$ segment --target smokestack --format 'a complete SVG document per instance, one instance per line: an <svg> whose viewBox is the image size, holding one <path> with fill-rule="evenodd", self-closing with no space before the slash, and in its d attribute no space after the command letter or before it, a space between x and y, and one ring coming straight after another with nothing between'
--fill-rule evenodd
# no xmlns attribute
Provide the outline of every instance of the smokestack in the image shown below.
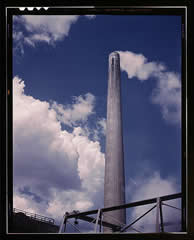
<svg viewBox="0 0 194 240"><path fill-rule="evenodd" d="M114 52L109 55L109 70L108 87L107 110L107 117L106 140L105 168L104 194L104 207L109 207L117 205L125 204L125 187L124 164L123 144L122 133L122 123L121 104L121 100L120 93L121 95L120 78L120 58L118 52ZM126 210L124 209L109 212L102 214L104 215L103 219L108 222L113 223L111 224L121 225L126 223ZM111 228L104 227L104 232L112 232Z"/></svg>

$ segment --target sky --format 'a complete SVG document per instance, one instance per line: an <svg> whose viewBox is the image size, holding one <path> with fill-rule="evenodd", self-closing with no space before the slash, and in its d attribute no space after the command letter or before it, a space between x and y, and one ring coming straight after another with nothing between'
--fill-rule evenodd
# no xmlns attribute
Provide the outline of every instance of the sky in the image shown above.
<svg viewBox="0 0 194 240"><path fill-rule="evenodd" d="M54 218L59 224L64 213L74 210L84 211L103 207L106 122L107 89L108 77L108 57L111 52L118 51L120 55L123 129L125 171L126 193L126 202L130 202L181 192L181 16L136 16L102 15L68 16L58 15L46 16L24 15L14 16L13 27L13 116L14 186L14 207ZM155 213L153 212L136 224L137 229L144 231L154 231ZM127 210L127 221L138 217L146 211L147 207ZM180 212L164 206L164 214L168 221L180 218ZM181 227L176 225L170 228L166 227L167 231L176 231ZM84 223L81 230L88 231L93 230ZM174 206L180 206L180 201L173 201Z"/></svg>

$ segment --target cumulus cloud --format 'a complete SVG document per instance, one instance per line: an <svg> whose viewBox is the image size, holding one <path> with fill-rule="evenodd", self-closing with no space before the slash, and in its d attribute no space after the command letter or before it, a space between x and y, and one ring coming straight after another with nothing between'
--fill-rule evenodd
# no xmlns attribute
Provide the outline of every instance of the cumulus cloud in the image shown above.
<svg viewBox="0 0 194 240"><path fill-rule="evenodd" d="M163 70L165 70L165 67L161 64L160 64L153 62L148 62L146 57L144 55L140 54L136 54L132 52L128 51L122 52L123 51L118 51L120 55L120 60L121 68L122 70L127 72L128 76L128 78L136 77L140 80L146 80L151 76L158 73L159 71L159 73Z"/></svg>
<svg viewBox="0 0 194 240"><path fill-rule="evenodd" d="M62 111L63 115L56 110L58 105L44 101L41 101L25 94L25 83L18 77L14 77L13 82L13 104L14 150L14 207L28 211L48 216L56 219L58 224L65 212L74 210L85 211L91 208L97 208L103 205L104 160L104 154L102 153L99 141L91 140L88 133L93 130L89 128L87 132L86 128L75 124L78 119L83 123L87 121L91 114L95 114L94 107L95 97L91 94L76 97L72 105L65 106L58 104ZM148 177L142 176L131 180L127 185L127 195L130 196L130 201L134 201L176 193L178 190L173 178L162 179L158 171ZM156 215L154 211L133 226L139 230L147 232L154 231ZM175 210L169 211L168 207L164 207L164 217L168 222L181 218ZM152 206L148 206L133 208L130 214L133 221ZM65 122L66 115L66 124L71 127L72 131L62 130L61 121ZM106 126L106 119L98 119L97 123L105 130ZM71 118L75 114L65 115L65 110L75 112L77 108L78 114ZM82 118L80 110L81 104L89 110L84 112ZM169 203L175 206L179 206L179 202ZM78 104L78 108L74 107Z"/></svg>
<svg viewBox="0 0 194 240"><path fill-rule="evenodd" d="M170 72L166 72L159 75L159 80L155 89L153 90L151 99L153 104L157 104L161 106L163 118L167 121L171 123L179 124L180 126L181 118L181 84L180 75L176 73Z"/></svg>
<svg viewBox="0 0 194 240"><path fill-rule="evenodd" d="M171 176L165 179L160 176L159 172L156 171L148 176L150 177L144 176L138 177L134 179L129 180L127 187L127 194L130 196L131 202L163 196L173 194L179 192L179 190L174 179ZM164 206L163 207L163 214L164 224L174 223L174 225L164 227L164 231L180 231L180 227L181 211ZM154 209L150 212L134 225L134 227L143 232L155 232L156 228L156 209ZM131 222L138 218L151 208L155 204L148 204L150 205L139 206L131 209ZM180 208L180 200L172 200L163 202Z"/></svg>
<svg viewBox="0 0 194 240"><path fill-rule="evenodd" d="M181 117L181 84L180 75L177 73L167 71L165 64L154 62L149 62L147 58L142 54L138 54L128 51L118 51L120 55L121 69L127 73L129 79L135 77L141 81L146 81L152 77L157 80L156 84L156 88L152 91L151 99L152 103L160 105L163 118L168 122L180 125Z"/></svg>
<svg viewBox="0 0 194 240"><path fill-rule="evenodd" d="M62 104L58 104L55 102L52 103L52 107L57 113L57 117L59 121L70 126L72 126L81 121L82 122L86 121L90 115L94 113L93 111L95 102L95 98L92 94L88 93L84 95L86 96L81 96L75 97L73 98L74 102L71 105L67 106L63 106Z"/></svg>
<svg viewBox="0 0 194 240"><path fill-rule="evenodd" d="M31 46L35 47L38 42L44 42L50 45L54 45L57 41L61 41L62 40L69 35L69 34L72 24L76 23L77 21L80 17L79 15L47 15L23 15L19 16L15 16L14 19L13 38L16 44L16 49L24 45L22 44L27 44ZM85 17L88 19L94 19L96 15L86 15ZM25 28L25 31L21 30L18 30L18 29L19 24ZM21 36L18 40L18 32L23 34L22 39Z"/></svg>
<svg viewBox="0 0 194 240"><path fill-rule="evenodd" d="M23 209L27 210L27 211L32 213L36 213L36 208L31 204L35 202L32 199L29 201L30 200L26 198L29 198L29 196L25 197L20 196L15 193L13 196L13 198L14 206L15 206L19 209Z"/></svg>
<svg viewBox="0 0 194 240"><path fill-rule="evenodd" d="M76 191L65 191L59 192L57 189L53 190L53 200L49 202L48 206L46 210L47 214L56 218L61 219L65 212L68 211L70 212L74 210L85 211L92 207L93 207L93 203L91 199L89 198L87 193L86 192Z"/></svg>
<svg viewBox="0 0 194 240"><path fill-rule="evenodd" d="M78 163L78 169L80 178L83 180L83 187L87 189L92 193L97 193L95 192L99 189L103 186L104 179L103 181L104 173L103 169L104 167L104 156L100 151L100 145L98 141L94 142L89 140L87 136L82 135L82 131L80 127L74 129L73 133L75 137L74 136L73 142L77 147L77 152L79 156Z"/></svg>
<svg viewBox="0 0 194 240"><path fill-rule="evenodd" d="M95 126L95 128L90 129L92 128L87 127L87 125L83 126L82 129L83 130L85 131L85 135L86 135L95 141L99 141L106 136L106 119L104 118L100 118L96 121Z"/></svg>
<svg viewBox="0 0 194 240"><path fill-rule="evenodd" d="M13 82L13 120L14 162L14 207L49 216L60 219L65 211L69 211L74 209L85 210L93 206L98 193L102 191L104 170L104 155L101 151L99 142L90 140L82 127L73 126L71 131L63 130L61 126L61 115L56 111L57 103L53 108L53 104L45 101L41 101L25 94L25 83L18 77L14 77ZM68 116L66 123L71 124L75 121L79 120L87 122L88 117L92 112L93 107L89 108L89 103L93 106L94 95L90 94L83 96L79 96L75 98L76 100L72 107L59 105L63 110L64 116ZM65 115L65 110L73 112L72 117ZM87 109L81 117L80 109Z"/></svg>

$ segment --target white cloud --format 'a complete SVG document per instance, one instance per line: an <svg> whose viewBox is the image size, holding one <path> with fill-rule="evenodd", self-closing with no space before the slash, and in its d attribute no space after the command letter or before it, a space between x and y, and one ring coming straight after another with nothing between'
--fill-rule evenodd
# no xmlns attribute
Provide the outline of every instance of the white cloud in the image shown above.
<svg viewBox="0 0 194 240"><path fill-rule="evenodd" d="M87 189L90 193L96 193L100 188L101 190L103 185L104 179L104 154L102 154L100 150L100 145L98 141L94 142L89 140L87 136L83 136L82 134L82 130L80 127L76 128L73 130L74 137L72 141L74 145L75 144L77 148L77 152L79 156L78 163L78 170L80 178L83 180L83 187Z"/></svg>
<svg viewBox="0 0 194 240"><path fill-rule="evenodd" d="M69 35L69 34L72 24L76 23L77 21L80 17L79 15L21 15L23 16L18 16L14 17L14 33L13 38L17 44L27 44L31 46L35 47L38 42L44 42L48 44L53 45L58 41L62 40ZM23 38L18 39L17 34L18 36L18 30L16 30L16 25L17 27L18 23L23 25L25 27L26 33L22 32L23 36ZM86 15L87 19L94 19L96 15Z"/></svg>
<svg viewBox="0 0 194 240"><path fill-rule="evenodd" d="M61 218L64 212L79 208L85 210L93 206L96 198L99 197L98 193L102 191L104 168L104 155L101 151L99 142L90 140L82 127L74 127L72 133L61 129L61 123L58 119L58 114L52 106L52 105L45 101L41 101L25 94L24 89L25 85L23 81L17 77L13 78L13 120L14 160L14 207L35 212L55 218ZM84 97L77 97L74 108L61 105L62 109L73 109L73 119L67 118L70 123L79 119L86 122L92 111L83 111L83 117L80 112L81 104L85 106L89 102L93 104L94 95L88 94ZM37 197L40 201L34 201ZM75 107L76 103L80 107ZM29 195L25 189L28 189Z"/></svg>
<svg viewBox="0 0 194 240"><path fill-rule="evenodd" d="M167 121L178 124L180 125L181 119L181 82L180 77L178 74L171 72L164 72L166 73L162 73L157 83L157 87L153 90L152 97L151 99L154 104L158 104L161 106L163 118Z"/></svg>
<svg viewBox="0 0 194 240"><path fill-rule="evenodd" d="M104 118L99 118L97 121L96 119L95 128L90 129L90 128L86 126L86 125L82 127L82 130L84 130L85 134L86 135L92 139L94 140L92 141L100 141L104 136L105 138L106 132L106 119Z"/></svg>
<svg viewBox="0 0 194 240"><path fill-rule="evenodd" d="M92 19L96 18L96 15L85 15L87 18Z"/></svg>
<svg viewBox="0 0 194 240"><path fill-rule="evenodd" d="M25 37L24 39L24 43L25 43L34 47L35 47L35 43L39 41L43 41L49 44L51 40L49 36L45 34L33 34L33 35L29 37Z"/></svg>
<svg viewBox="0 0 194 240"><path fill-rule="evenodd" d="M122 52L123 51L118 51L120 55L120 58L121 70L126 71L128 75L128 78L136 77L140 80L146 80L150 77L157 74L166 69L164 65L153 62L148 62L147 58L144 55L140 54L136 54L132 52L128 51Z"/></svg>
<svg viewBox="0 0 194 240"><path fill-rule="evenodd" d="M86 192L76 191L65 191L59 192L57 189L53 190L53 201L50 201L46 210L47 214L52 215L50 216L55 216L55 218L61 219L65 212L70 212L74 210L85 211L92 207L93 207L93 203L90 198Z"/></svg>
<svg viewBox="0 0 194 240"><path fill-rule="evenodd" d="M51 15L52 16L40 15L35 16L33 15L24 15L26 16L21 16L22 20L27 31L31 33L30 38L33 42L40 41L45 41L45 39L47 43L53 43L56 41L62 40L65 36L68 36L70 29L71 25L77 21L79 17L79 16L74 15L58 16L60 15L55 16Z"/></svg>
<svg viewBox="0 0 194 240"><path fill-rule="evenodd" d="M24 36L22 32L20 31L14 31L13 29L13 39L18 43L13 46L14 53L18 52L22 55L24 54L24 50L23 46Z"/></svg>
<svg viewBox="0 0 194 240"><path fill-rule="evenodd" d="M152 103L160 105L163 118L170 123L180 124L181 118L181 86L180 75L177 73L167 71L165 66L163 64L154 62L149 62L145 56L141 54L136 54L132 52L128 51L122 52L124 51L118 51L120 55L121 69L126 72L129 78L135 77L141 81L145 81L152 77L153 77L157 80L156 87L153 91L151 99Z"/></svg>
<svg viewBox="0 0 194 240"><path fill-rule="evenodd" d="M27 211L32 213L36 213L34 206L33 207L31 203L33 202L31 198L31 201L30 201L25 197L19 196L15 193L13 196L13 201L15 206L17 206L17 208L22 210L25 209Z"/></svg>
<svg viewBox="0 0 194 240"><path fill-rule="evenodd" d="M136 201L144 199L152 198L153 197L157 197L165 195L172 194L177 192L177 187L174 179L173 178L165 179L161 178L159 172L155 171L148 177L140 177L132 181L134 181L138 187L136 190L133 194L132 201ZM142 185L142 180L145 183L143 184Z"/></svg>
<svg viewBox="0 0 194 240"><path fill-rule="evenodd" d="M142 176L131 180L127 185L127 193L131 198L131 202L139 201L162 196L167 195L173 194L179 192L176 183L174 179L170 177L165 179L161 177L158 172L154 172L148 177ZM143 232L154 232L156 228L155 226L156 220L156 209L154 209L134 225L134 228ZM173 231L179 227L178 222L180 221L181 215L179 210L174 209L164 206L163 207L163 213L164 223L170 222L174 222L175 226L172 225L169 230L169 227L165 227L165 231ZM142 206L132 208L131 213L131 222L138 218L151 208L155 204L151 204ZM173 206L180 207L180 200L170 200L170 201L165 202ZM133 184L132 186L131 181Z"/></svg>
<svg viewBox="0 0 194 240"><path fill-rule="evenodd" d="M16 32L13 32L13 38L17 41L21 41L23 38L24 37L22 32L20 31Z"/></svg>
<svg viewBox="0 0 194 240"><path fill-rule="evenodd" d="M105 135L106 135L106 120L107 119L103 118L99 120L98 123L101 128L102 133Z"/></svg>
<svg viewBox="0 0 194 240"><path fill-rule="evenodd" d="M77 122L82 121L82 122L87 120L90 115L94 113L93 111L95 102L95 98L92 94L88 93L84 96L74 97L74 103L68 106L63 106L62 104L58 104L55 102L52 103L52 107L57 113L57 117L59 121L70 126L73 126Z"/></svg>

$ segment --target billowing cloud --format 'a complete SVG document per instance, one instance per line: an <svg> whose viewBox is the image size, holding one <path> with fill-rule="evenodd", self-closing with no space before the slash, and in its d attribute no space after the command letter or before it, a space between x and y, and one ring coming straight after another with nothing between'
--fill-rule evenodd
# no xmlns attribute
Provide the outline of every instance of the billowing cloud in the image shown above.
<svg viewBox="0 0 194 240"><path fill-rule="evenodd" d="M13 78L13 125L14 155L14 207L43 214L59 219L65 211L69 211L74 209L85 210L93 206L98 193L102 191L103 186L104 164L104 155L101 151L99 142L90 140L83 127L73 126L73 122L80 120L86 123L90 114L93 114L93 106L95 97L89 93L84 96L79 96L75 98L76 100L72 106L58 106L63 109L63 116L67 116L65 122L65 117L62 118L61 114L58 114L56 101L54 108L52 104L45 101L41 101L25 94L24 90L25 86L24 81L17 77ZM72 131L62 130L61 123L61 118L66 125L72 124ZM65 109L71 112L70 116L65 113ZM84 109L82 117L80 109Z"/></svg>
<svg viewBox="0 0 194 240"><path fill-rule="evenodd" d="M102 140L103 136L104 138L106 134L106 119L104 118L100 118L96 121L95 125L95 129L94 127L92 130L85 125L83 128L83 129L87 135L88 136L94 140L94 141L98 141Z"/></svg>
<svg viewBox="0 0 194 240"><path fill-rule="evenodd" d="M27 44L31 46L35 47L38 42L44 42L50 45L54 45L57 41L61 41L62 40L69 35L69 34L72 24L76 23L80 16L78 15L22 15L20 16L15 16L14 19L13 38L16 44L16 48L22 48L23 50L23 44ZM94 19L96 15L86 15L85 17L88 19ZM25 31L19 30L18 24L21 24L25 29ZM20 34L20 36L17 35Z"/></svg>
<svg viewBox="0 0 194 240"><path fill-rule="evenodd" d="M78 163L78 169L80 178L83 180L83 187L87 189L92 193L96 193L97 190L103 186L104 178L103 180L104 174L104 156L100 151L100 145L98 141L94 142L89 140L88 137L83 135L82 130L80 127L74 129L73 133L75 137L74 136L73 143L77 148L77 152L79 156Z"/></svg>
<svg viewBox="0 0 194 240"><path fill-rule="evenodd" d="M88 118L90 115L94 113L93 110L95 102L95 98L92 94L88 93L83 96L74 97L74 103L68 106L63 106L62 104L58 104L55 102L52 103L52 109L54 109L57 113L57 117L59 121L70 126L72 126L77 122L85 122Z"/></svg>
<svg viewBox="0 0 194 240"><path fill-rule="evenodd" d="M13 116L14 138L14 207L54 218L59 222L65 212L74 210L85 211L91 208L97 208L103 205L104 160L104 154L102 153L99 141L91 140L88 133L92 131L84 122L86 123L91 114L95 114L94 109L95 98L91 93L83 96L78 96L72 104L67 106L59 105L63 111L63 116L56 111L58 104L49 103L45 101L41 101L25 94L25 84L20 78L15 77L13 81ZM147 177L138 177L130 181L127 185L126 194L131 196L129 201L134 201L176 193L178 190L173 178L162 179L159 174L160 173L156 172ZM149 232L154 230L156 215L154 211L133 226L139 230ZM170 212L168 208L164 206L164 215L165 221L173 221L180 218L180 213L173 209ZM131 221L138 217L152 206L135 207L130 213ZM65 123L65 110L75 112L77 108L79 114L71 118L74 114L67 115L66 120L66 125L71 127L72 131L62 130L61 122ZM101 119L96 123L105 129L105 119ZM84 112L82 118L80 110L82 103L84 108L87 106L88 111ZM80 126L76 125L77 120L82 120ZM175 202L171 205L178 206L179 202ZM78 104L79 108L74 107Z"/></svg>
<svg viewBox="0 0 194 240"><path fill-rule="evenodd" d="M160 105L161 107L163 118L167 121L171 123L179 124L180 126L181 120L181 84L180 75L176 73L170 72L165 72L159 75L158 74L159 79L157 82L157 87L153 90L151 98L152 102L152 103Z"/></svg>
<svg viewBox="0 0 194 240"><path fill-rule="evenodd" d="M148 62L146 57L144 55L140 54L136 54L132 52L128 51L122 52L123 51L118 51L120 55L120 60L121 68L122 70L127 72L128 76L128 78L137 77L140 81L146 80L153 75L155 75L158 73L159 73L165 69L164 65L153 62Z"/></svg>
<svg viewBox="0 0 194 240"><path fill-rule="evenodd" d="M168 195L180 192L174 178L170 177L165 179L160 176L159 172L155 171L156 172L151 173L149 177L145 176L138 177L134 179L129 180L127 187L127 193L130 197L130 201L132 202ZM176 209L171 208L163 205L163 214L164 224L173 224L168 226L165 226L164 231L180 231L180 227L181 211ZM133 227L140 231L145 232L156 232L156 208L155 208L134 225ZM130 211L131 217L131 222L138 218L151 208L155 204L148 204L150 205L139 206L131 209ZM176 207L180 207L180 199L175 200L165 201L163 202Z"/></svg>
<svg viewBox="0 0 194 240"><path fill-rule="evenodd" d="M128 51L118 51L120 55L121 69L127 73L129 79L135 77L141 81L146 81L152 77L157 80L156 84L156 88L152 91L151 99L152 103L160 105L163 118L170 123L180 124L181 118L181 84L180 75L177 73L167 71L165 64L154 62L149 62L147 58L143 54L138 54Z"/></svg>

